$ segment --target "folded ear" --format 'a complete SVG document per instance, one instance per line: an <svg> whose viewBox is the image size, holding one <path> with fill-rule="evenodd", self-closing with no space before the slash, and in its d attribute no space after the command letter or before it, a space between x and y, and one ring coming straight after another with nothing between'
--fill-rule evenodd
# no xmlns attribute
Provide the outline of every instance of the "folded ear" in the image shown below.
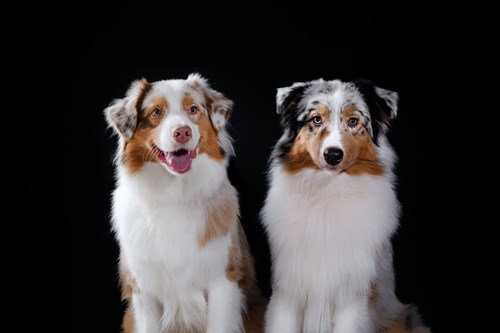
<svg viewBox="0 0 500 333"><path fill-rule="evenodd" d="M298 82L289 87L278 88L276 98L276 111L280 117L280 122L283 128L287 128L291 127L300 112L298 109L299 103L302 99L304 92L310 85L310 83Z"/></svg>
<svg viewBox="0 0 500 333"><path fill-rule="evenodd" d="M151 85L146 80L142 79L143 80L137 80L132 83L125 97L121 99L116 99L104 110L105 116L109 126L115 130L115 133L126 139L130 139L135 131L137 124L138 110L141 108L142 100L139 96L144 96L144 91L150 89Z"/></svg>
<svg viewBox="0 0 500 333"><path fill-rule="evenodd" d="M278 88L276 97L277 113L282 115L288 110L296 106L300 100L302 96L304 91L309 84L302 82L296 82L292 86L288 87Z"/></svg>
<svg viewBox="0 0 500 333"><path fill-rule="evenodd" d="M376 143L379 133L385 133L389 127L390 123L397 115L399 98L397 93L392 91L377 87L369 80L358 80L354 82L365 99L372 119L373 138Z"/></svg>
<svg viewBox="0 0 500 333"><path fill-rule="evenodd" d="M375 87L375 91L384 103L383 108L384 108L386 113L389 115L390 119L394 119L397 115L399 98L398 93L393 91L387 90L379 87Z"/></svg>
<svg viewBox="0 0 500 333"><path fill-rule="evenodd" d="M229 118L232 111L233 105L233 101L227 98L220 93L214 90L210 89L210 93L212 101L210 111L210 117L213 125L218 131L223 129Z"/></svg>
<svg viewBox="0 0 500 333"><path fill-rule="evenodd" d="M206 101L206 107L207 107L212 124L217 131L222 130L227 122L229 118L232 111L233 105L233 101L229 99L222 94L209 87L207 80L197 73L193 73L188 76L187 81L190 85L196 89L201 89L204 93L204 97Z"/></svg>

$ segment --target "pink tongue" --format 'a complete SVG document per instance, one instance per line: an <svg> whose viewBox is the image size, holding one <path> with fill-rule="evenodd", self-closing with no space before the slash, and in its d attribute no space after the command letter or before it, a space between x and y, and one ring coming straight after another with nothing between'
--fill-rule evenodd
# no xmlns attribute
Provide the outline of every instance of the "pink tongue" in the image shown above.
<svg viewBox="0 0 500 333"><path fill-rule="evenodd" d="M176 156L172 153L167 153L167 159L168 163L172 170L173 170L179 173L183 173L189 170L192 160L188 153L180 156Z"/></svg>

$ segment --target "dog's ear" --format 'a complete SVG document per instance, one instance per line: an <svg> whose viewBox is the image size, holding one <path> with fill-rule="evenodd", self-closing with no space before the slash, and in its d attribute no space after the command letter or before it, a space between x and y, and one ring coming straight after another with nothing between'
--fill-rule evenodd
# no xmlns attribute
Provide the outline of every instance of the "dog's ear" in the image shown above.
<svg viewBox="0 0 500 333"><path fill-rule="evenodd" d="M151 84L144 79L140 80L137 80L132 83L125 97L121 99L114 100L104 111L106 119L110 127L114 129L116 133L125 139L129 139L135 131L137 124L138 111L141 108L145 93L151 88Z"/></svg>
<svg viewBox="0 0 500 333"><path fill-rule="evenodd" d="M289 110L297 105L301 98L305 89L308 87L308 84L303 82L298 82L289 87L278 88L276 97L277 113L282 115L288 110Z"/></svg>
<svg viewBox="0 0 500 333"><path fill-rule="evenodd" d="M390 123L397 115L399 98L398 93L375 86L370 80L357 80L355 83L358 89L362 94L367 105L372 119L373 138L376 140L380 132L385 133L389 127Z"/></svg>
<svg viewBox="0 0 500 333"><path fill-rule="evenodd" d="M222 94L216 91L209 87L207 80L200 75L196 73L189 75L187 79L187 83L196 89L202 90L204 92L204 96L209 114L212 124L217 131L219 131L223 129L229 118L232 111L233 105L233 101L229 99Z"/></svg>
<svg viewBox="0 0 500 333"><path fill-rule="evenodd" d="M227 98L222 94L214 90L210 89L210 95L212 101L210 111L210 117L213 125L216 130L222 130L227 122L229 118L232 111L233 105L233 101Z"/></svg>
<svg viewBox="0 0 500 333"><path fill-rule="evenodd" d="M288 128L294 120L297 115L297 111L298 105L302 98L305 90L310 86L310 83L298 82L289 87L278 88L276 98L276 112L280 115L281 124L284 128Z"/></svg>

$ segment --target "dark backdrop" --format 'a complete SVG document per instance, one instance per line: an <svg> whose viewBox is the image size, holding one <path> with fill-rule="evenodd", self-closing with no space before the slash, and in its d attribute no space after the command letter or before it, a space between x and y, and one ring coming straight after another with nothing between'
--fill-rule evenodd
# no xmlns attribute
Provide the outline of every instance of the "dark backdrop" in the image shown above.
<svg viewBox="0 0 500 333"><path fill-rule="evenodd" d="M30 152L32 181L25 189L38 198L21 212L29 223L22 224L22 237L26 299L35 310L27 325L32 328L62 327L77 332L118 332L123 311L116 278L117 246L111 233L109 220L110 196L114 185L112 157L117 140L106 127L102 111L115 98L123 97L131 81L143 77L150 81L172 78L185 78L190 72L198 72L207 78L213 87L235 101L230 130L234 138L237 157L230 164L230 177L240 194L241 216L257 265L258 279L265 293L269 294L269 254L266 240L257 218L266 190L265 172L270 150L280 133L275 107L276 88L290 85L294 82L319 78L348 80L362 77L372 79L377 85L399 92L401 100L398 118L394 122L389 136L399 156L398 173L398 193L403 209L401 226L394 240L397 293L401 301L417 303L426 322L438 333L446 329L440 295L440 236L438 159L435 142L437 138L432 106L429 100L431 81L437 73L430 73L425 60L431 51L425 42L424 28L427 18L409 6L407 10L389 7L332 4L331 8L270 2L264 6L239 3L240 8L186 5L181 8L156 8L139 5L114 12L75 7L63 9L63 15L39 16L31 33L35 47L23 45L32 58L29 78L37 92L35 117L30 122L37 137ZM57 294L67 299L53 308L43 302ZM62 181L62 191L50 190ZM47 222L39 223L40 216L48 217Z"/></svg>

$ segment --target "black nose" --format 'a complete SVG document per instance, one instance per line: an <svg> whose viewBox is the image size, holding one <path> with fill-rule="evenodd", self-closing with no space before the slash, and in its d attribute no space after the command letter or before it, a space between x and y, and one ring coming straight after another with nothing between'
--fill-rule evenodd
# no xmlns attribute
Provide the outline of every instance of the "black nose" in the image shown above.
<svg viewBox="0 0 500 333"><path fill-rule="evenodd" d="M327 163L332 166L338 165L342 160L343 158L343 152L341 149L334 147L328 147L324 152L324 158Z"/></svg>

